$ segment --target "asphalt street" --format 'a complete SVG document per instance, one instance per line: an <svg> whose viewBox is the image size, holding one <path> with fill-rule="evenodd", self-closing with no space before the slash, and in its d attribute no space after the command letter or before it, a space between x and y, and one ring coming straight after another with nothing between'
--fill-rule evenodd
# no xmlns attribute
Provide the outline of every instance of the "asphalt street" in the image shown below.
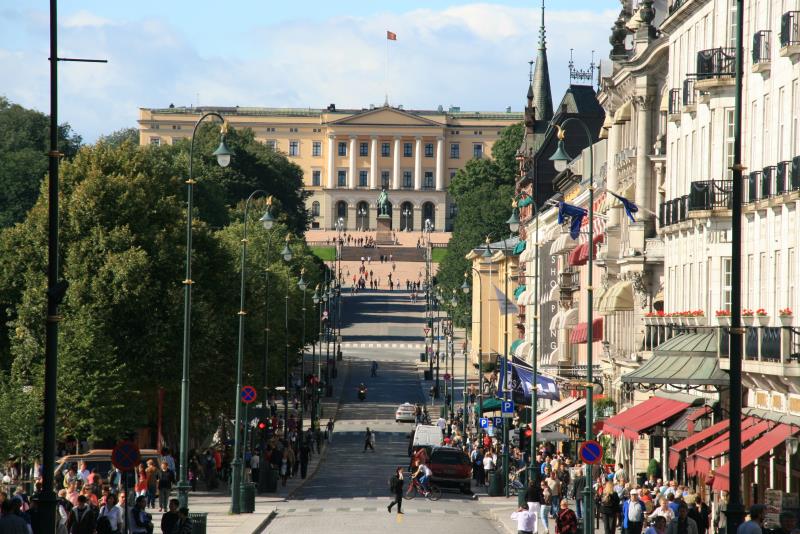
<svg viewBox="0 0 800 534"><path fill-rule="evenodd" d="M388 480L396 466L408 466L408 435L413 425L409 423L394 423L394 410L403 402L421 402L425 401L416 364L420 351L414 344L423 343L424 303L412 304L406 292L366 292L344 297L342 330L344 357L350 359L351 367L331 447L320 469L290 500L278 506L277 515L267 529L271 533L323 532L330 534L359 532L375 532L379 529L389 529L394 532L418 532L422 529L463 534L500 532L497 525L480 514L477 502L467 495L448 490L437 503L421 499L403 502L404 515L388 514L386 507L391 499L388 489ZM364 437L367 426L376 432L375 451L364 451ZM358 401L357 386L362 381L368 386L367 401ZM374 360L379 363L378 377L370 377L370 364Z"/></svg>

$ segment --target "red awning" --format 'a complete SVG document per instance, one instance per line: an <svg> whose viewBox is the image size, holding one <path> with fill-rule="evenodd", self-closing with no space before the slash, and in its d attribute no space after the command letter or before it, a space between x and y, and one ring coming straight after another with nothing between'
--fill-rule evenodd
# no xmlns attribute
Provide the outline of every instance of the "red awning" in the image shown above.
<svg viewBox="0 0 800 534"><path fill-rule="evenodd" d="M708 405L695 409L695 411L689 414L686 419L687 423L687 436L690 436L694 434L696 421L702 417L711 413L711 409Z"/></svg>
<svg viewBox="0 0 800 534"><path fill-rule="evenodd" d="M568 265L573 266L581 266L586 264L588 259L588 244L585 243L578 246L570 252L567 259Z"/></svg>
<svg viewBox="0 0 800 534"><path fill-rule="evenodd" d="M606 420L603 425L603 432L619 437L623 436L634 441L638 440L640 434L651 428L689 408L689 403L674 400L655 396L646 401L620 413Z"/></svg>
<svg viewBox="0 0 800 534"><path fill-rule="evenodd" d="M579 264L582 265L588 262L588 257L589 251L588 244L584 244L577 248L580 250L578 261L583 262ZM595 246L593 250L593 257L596 258L597 256L597 251L596 244L604 242L604 234L596 234L593 239Z"/></svg>
<svg viewBox="0 0 800 534"><path fill-rule="evenodd" d="M587 342L588 323L585 322L576 324L570 332L570 344L582 344ZM593 319L592 328L592 337L594 342L601 341L603 338L603 318Z"/></svg>
<svg viewBox="0 0 800 534"><path fill-rule="evenodd" d="M726 419L707 428L685 439L680 441L669 447L669 467L674 470L677 469L680 459L680 452L700 442L728 429L730 425L730 421Z"/></svg>
<svg viewBox="0 0 800 534"><path fill-rule="evenodd" d="M741 463L742 470L755 462L755 460L769 453L774 449L783 444L786 439L800 432L800 428L791 425L783 424L778 425L751 443L749 446L742 450ZM730 464L726 463L716 470L713 485L714 490L722 490L729 491L729 486Z"/></svg>
<svg viewBox="0 0 800 534"><path fill-rule="evenodd" d="M687 474L692 475L700 475L704 476L711 470L711 460L729 452L729 433L726 432L708 444L691 455L691 462L687 461ZM770 426L770 422L756 418L746 418L742 423L742 427L741 440L743 444L758 437L763 433L769 430Z"/></svg>

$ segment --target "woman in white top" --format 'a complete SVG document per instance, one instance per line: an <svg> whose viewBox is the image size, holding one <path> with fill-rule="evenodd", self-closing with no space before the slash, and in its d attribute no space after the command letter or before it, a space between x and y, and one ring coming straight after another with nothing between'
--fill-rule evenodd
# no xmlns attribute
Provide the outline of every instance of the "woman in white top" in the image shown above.
<svg viewBox="0 0 800 534"><path fill-rule="evenodd" d="M484 457L483 461L484 471L488 473L489 472L494 470L496 466L496 462L493 455L491 451L487 451Z"/></svg>
<svg viewBox="0 0 800 534"><path fill-rule="evenodd" d="M120 507L116 506L116 494L108 494L106 497L106 503L99 509L98 518L103 517L107 517L111 526L112 532L122 532L122 511Z"/></svg>

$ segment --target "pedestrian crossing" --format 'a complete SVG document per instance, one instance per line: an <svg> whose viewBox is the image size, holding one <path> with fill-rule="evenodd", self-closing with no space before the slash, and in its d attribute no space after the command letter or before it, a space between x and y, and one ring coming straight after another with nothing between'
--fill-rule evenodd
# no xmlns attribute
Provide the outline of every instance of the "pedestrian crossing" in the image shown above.
<svg viewBox="0 0 800 534"><path fill-rule="evenodd" d="M328 506L322 507L317 506L305 508L279 508L278 514L303 514L312 513L316 514L323 513L353 513L376 512L383 511L385 514L386 506ZM446 515L476 517L482 517L481 512L474 510L459 510L444 508L433 508L423 507L417 508L410 505L408 500L403 501L403 511L406 513L420 513L440 515ZM349 499L329 499L326 501L346 501Z"/></svg>
<svg viewBox="0 0 800 534"><path fill-rule="evenodd" d="M359 349L357 348L366 349L404 349L425 350L425 344L421 343L364 343L346 342L341 344L343 349Z"/></svg>

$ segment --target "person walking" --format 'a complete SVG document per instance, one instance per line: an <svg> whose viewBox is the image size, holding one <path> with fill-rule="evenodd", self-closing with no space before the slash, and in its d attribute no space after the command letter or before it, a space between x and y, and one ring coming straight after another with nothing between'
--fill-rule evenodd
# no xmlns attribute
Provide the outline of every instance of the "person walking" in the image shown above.
<svg viewBox="0 0 800 534"><path fill-rule="evenodd" d="M401 509L402 505L404 486L403 467L397 467L395 473L390 480L390 490L393 494L394 498L387 507L387 511L391 514L392 508L396 503L397 507L397 514L403 514Z"/></svg>
<svg viewBox="0 0 800 534"><path fill-rule="evenodd" d="M70 513L67 522L67 527L70 534L95 534L96 522L94 512L90 509L86 495L78 495L77 504Z"/></svg>
<svg viewBox="0 0 800 534"><path fill-rule="evenodd" d="M532 530L534 534L538 532L539 517L540 513L543 496L541 487L537 477L534 475L534 479L529 482L525 496L526 503L528 508L534 515L534 521Z"/></svg>
<svg viewBox="0 0 800 534"><path fill-rule="evenodd" d="M667 534L698 534L698 530L696 522L688 516L688 508L686 504L681 502L678 507L678 514L668 526L667 529ZM739 534L761 534L760 528L756 531L742 531L741 528L744 524L740 526Z"/></svg>
<svg viewBox="0 0 800 534"><path fill-rule="evenodd" d="M174 531L180 517L178 512L179 504L178 499L170 499L168 503L168 511L162 516L160 524L162 532L162 534L172 534Z"/></svg>
<svg viewBox="0 0 800 534"><path fill-rule="evenodd" d="M630 491L630 497L623 505L622 511L623 519L623 530L628 534L641 534L644 521L644 507L642 502L639 498L639 492L636 488Z"/></svg>
<svg viewBox="0 0 800 534"><path fill-rule="evenodd" d="M255 483L259 482L260 466L260 456L258 450L255 450L251 456L250 461L251 481Z"/></svg>
<svg viewBox="0 0 800 534"><path fill-rule="evenodd" d="M367 448L368 448L374 452L374 443L375 439L374 437L374 433L367 426L365 435L364 448L362 452L366 452Z"/></svg>
<svg viewBox="0 0 800 534"><path fill-rule="evenodd" d="M600 501L600 512L602 516L605 530L605 534L615 534L617 526L618 517L621 512L619 495L614 490L613 483L609 481L605 486Z"/></svg>
<svg viewBox="0 0 800 534"><path fill-rule="evenodd" d="M159 511L160 512L165 512L168 508L170 494L175 478L174 472L169 469L169 464L165 460L161 465L161 470L158 474Z"/></svg>
<svg viewBox="0 0 800 534"><path fill-rule="evenodd" d="M307 470L309 461L310 453L310 447L309 442L305 442L300 445L299 455L300 473L301 479L305 479L307 475Z"/></svg>
<svg viewBox="0 0 800 534"><path fill-rule="evenodd" d="M529 508L519 507L516 511L511 514L511 519L517 521L517 534L533 534L536 530L537 518L535 513Z"/></svg>
<svg viewBox="0 0 800 534"><path fill-rule="evenodd" d="M563 499L560 503L560 510L555 520L556 524L556 534L577 534L577 530L578 526L577 517L574 511L569 508L567 499Z"/></svg>

